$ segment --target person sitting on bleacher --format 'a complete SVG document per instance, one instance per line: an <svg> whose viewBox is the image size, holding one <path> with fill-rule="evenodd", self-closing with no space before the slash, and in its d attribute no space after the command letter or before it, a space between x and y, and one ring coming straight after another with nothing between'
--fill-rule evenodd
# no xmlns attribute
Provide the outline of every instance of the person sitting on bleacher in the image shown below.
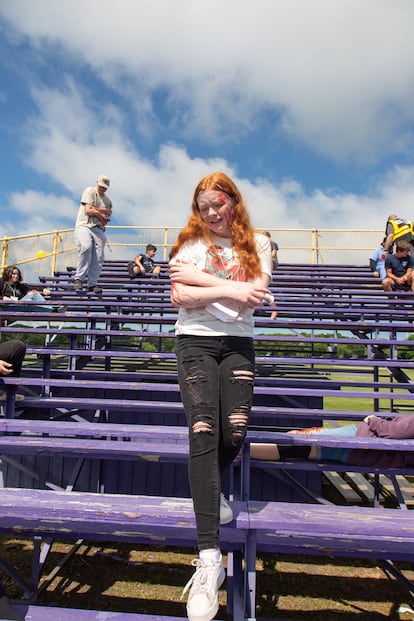
<svg viewBox="0 0 414 621"><path fill-rule="evenodd" d="M0 375L19 377L21 373L21 370L26 351L26 345L18 340L14 339L1 342L0 345ZM0 390L0 401L5 401L7 394L7 390ZM16 394L16 400L23 400L23 395Z"/></svg>
<svg viewBox="0 0 414 621"><path fill-rule="evenodd" d="M31 312L42 311L54 311L54 307L44 304L46 301L44 295L49 296L51 291L44 287L42 291L43 295L35 289L30 288L28 285L22 282L23 278L21 270L17 266L13 265L5 268L0 283L0 289L2 300L11 303L18 302L17 310L33 311ZM42 306L34 305L21 305L25 301L39 302ZM11 310L12 306L7 307Z"/></svg>
<svg viewBox="0 0 414 621"><path fill-rule="evenodd" d="M357 449L334 447L321 447L301 445L292 445L251 443L250 448L250 458L267 461L278 461L290 458L296 458L326 461L333 461L352 465L372 467L397 468L408 466L414 466L414 451L404 451ZM373 437L393 439L414 439L414 416L410 415L382 418L375 415L367 415L362 423L330 428L313 428L301 430L294 430L287 433L311 433L347 437Z"/></svg>
<svg viewBox="0 0 414 621"><path fill-rule="evenodd" d="M269 231L264 231L263 234L267 236L270 240L271 248L272 264L273 270L277 269L278 265L279 265L278 256L277 254L279 250L279 247L277 243L273 240Z"/></svg>
<svg viewBox="0 0 414 621"><path fill-rule="evenodd" d="M156 266L153 257L155 256L157 249L153 244L148 244L146 247L146 251L145 255L141 254L136 256L133 261L130 261L127 266L128 273L131 279L133 279L142 276L149 276L159 278L161 269L160 266Z"/></svg>
<svg viewBox="0 0 414 621"><path fill-rule="evenodd" d="M384 248L386 238L385 236L379 247L374 250L371 255L369 259L370 269L374 276L381 279L381 282L386 276L385 263L385 259L383 258Z"/></svg>
<svg viewBox="0 0 414 621"><path fill-rule="evenodd" d="M387 292L400 290L407 291L414 291L414 280L413 275L414 261L414 257L410 255L411 246L408 241L400 241L396 243L394 254L388 254L385 259L386 277L382 282L383 289Z"/></svg>

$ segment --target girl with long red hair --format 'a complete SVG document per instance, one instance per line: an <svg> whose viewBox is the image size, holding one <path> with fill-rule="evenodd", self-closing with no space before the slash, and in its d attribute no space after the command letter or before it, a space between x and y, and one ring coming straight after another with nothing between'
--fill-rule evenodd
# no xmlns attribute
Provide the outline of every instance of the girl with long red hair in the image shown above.
<svg viewBox="0 0 414 621"><path fill-rule="evenodd" d="M270 242L268 238L254 231L243 198L235 183L225 173L217 172L204 177L194 191L189 221L180 233L170 253L171 300L179 310L176 326L176 349L181 395L189 428L189 477L196 518L199 549L199 557L195 562L196 570L185 589L191 588L187 603L188 621L210 621L218 611L218 591L225 577L219 542L219 525L233 520L232 509L221 492L221 476L238 454L245 438L253 397L255 355L253 342L254 308L269 300L268 288L272 271Z"/></svg>

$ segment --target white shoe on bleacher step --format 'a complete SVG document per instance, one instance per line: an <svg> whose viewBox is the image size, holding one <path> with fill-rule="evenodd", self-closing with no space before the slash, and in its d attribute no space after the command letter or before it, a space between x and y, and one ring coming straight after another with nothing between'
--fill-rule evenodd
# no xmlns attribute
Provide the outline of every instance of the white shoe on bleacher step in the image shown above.
<svg viewBox="0 0 414 621"><path fill-rule="evenodd" d="M219 607L218 596L218 591L225 578L225 573L221 555L219 561L209 560L205 560L200 558L192 560L192 565L196 567L196 571L185 586L181 597L183 597L187 590L191 587L187 603L187 614L189 621L211 621L217 613Z"/></svg>
<svg viewBox="0 0 414 621"><path fill-rule="evenodd" d="M234 519L233 511L228 501L222 492L220 498L220 525L224 525L229 523Z"/></svg>

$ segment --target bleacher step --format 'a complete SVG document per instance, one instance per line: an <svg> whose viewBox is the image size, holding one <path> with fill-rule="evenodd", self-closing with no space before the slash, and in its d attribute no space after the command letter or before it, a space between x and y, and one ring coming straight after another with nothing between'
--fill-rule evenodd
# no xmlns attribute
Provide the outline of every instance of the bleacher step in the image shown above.
<svg viewBox="0 0 414 621"><path fill-rule="evenodd" d="M325 477L347 504L361 504L361 496L346 482L341 474L337 472L331 471L326 471L323 473Z"/></svg>

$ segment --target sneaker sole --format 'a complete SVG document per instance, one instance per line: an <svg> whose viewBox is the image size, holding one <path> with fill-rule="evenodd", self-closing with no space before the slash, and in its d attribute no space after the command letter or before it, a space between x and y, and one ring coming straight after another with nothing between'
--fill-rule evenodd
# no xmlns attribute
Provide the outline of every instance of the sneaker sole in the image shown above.
<svg viewBox="0 0 414 621"><path fill-rule="evenodd" d="M234 517L233 512L230 517L230 513L228 516L220 516L220 525L225 525L230 523L233 521Z"/></svg>
<svg viewBox="0 0 414 621"><path fill-rule="evenodd" d="M220 500L220 525L224 525L228 524L233 521L234 517L233 509L232 509L227 500L226 498L224 503L222 500L223 496L224 495L221 495Z"/></svg>
<svg viewBox="0 0 414 621"><path fill-rule="evenodd" d="M202 615L196 613L192 613L189 609L187 604L187 615L189 621L211 621L216 615L219 609L218 592L224 581L226 576L223 565L220 574L218 581L217 588L217 594L212 606L209 610Z"/></svg>

